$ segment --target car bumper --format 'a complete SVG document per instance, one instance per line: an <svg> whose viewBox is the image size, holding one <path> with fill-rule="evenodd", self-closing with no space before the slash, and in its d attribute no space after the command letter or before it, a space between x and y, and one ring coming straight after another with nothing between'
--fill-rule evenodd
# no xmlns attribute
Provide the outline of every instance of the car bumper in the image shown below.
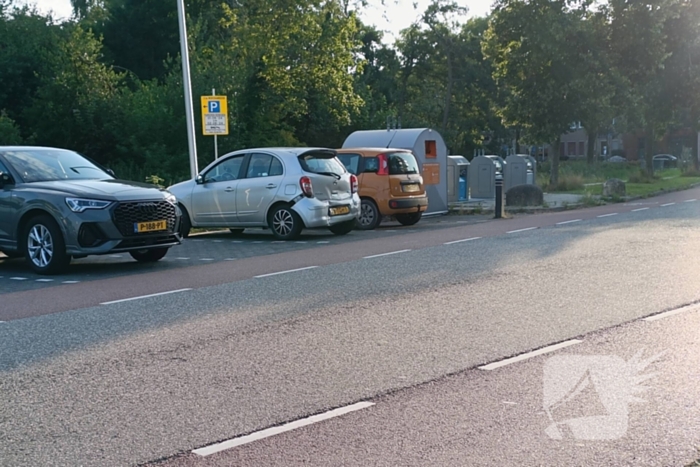
<svg viewBox="0 0 700 467"><path fill-rule="evenodd" d="M167 226L166 230L144 233L135 233L129 229L129 220L121 218L121 225L118 225L120 218L116 217L115 206L110 209L87 211L80 213L66 212L62 220L62 226L64 233L67 253L74 256L102 255L112 253L124 252L152 248L159 248L170 247L181 244L182 239L179 233L181 214L179 208L175 207L175 216L170 215L166 220ZM144 218L145 223L154 219Z"/></svg>
<svg viewBox="0 0 700 467"><path fill-rule="evenodd" d="M412 212L421 212L426 210L428 206L428 200L427 196L423 196L425 197L421 197L402 199L392 199L387 202L388 206L390 210L394 211L404 210Z"/></svg>
<svg viewBox="0 0 700 467"><path fill-rule="evenodd" d="M359 216L360 210L360 198L356 193L353 197L345 200L331 201L323 201L316 198L303 198L294 204L292 208L302 219L305 227L310 229L317 228L325 228L355 219ZM348 206L350 211L346 214L338 215L330 215L330 207Z"/></svg>

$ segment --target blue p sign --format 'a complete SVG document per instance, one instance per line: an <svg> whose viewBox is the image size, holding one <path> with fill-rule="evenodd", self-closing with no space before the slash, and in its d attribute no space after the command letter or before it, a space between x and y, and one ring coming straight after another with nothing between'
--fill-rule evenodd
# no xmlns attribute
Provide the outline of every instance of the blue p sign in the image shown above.
<svg viewBox="0 0 700 467"><path fill-rule="evenodd" d="M209 113L219 113L220 111L220 102L218 101L213 101L213 100L208 102L208 109Z"/></svg>

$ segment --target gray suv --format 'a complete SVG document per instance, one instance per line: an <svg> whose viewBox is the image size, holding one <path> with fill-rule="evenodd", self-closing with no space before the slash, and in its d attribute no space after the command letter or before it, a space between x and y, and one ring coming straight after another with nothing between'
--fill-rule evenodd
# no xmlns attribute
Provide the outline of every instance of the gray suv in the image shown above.
<svg viewBox="0 0 700 467"><path fill-rule="evenodd" d="M65 270L72 258L128 251L135 260L143 262L155 262L164 257L170 247L180 244L180 213L175 196L152 185L114 179L113 174L75 152L62 149L38 147L0 147L0 251L11 258L24 256L34 271L40 274L56 274Z"/></svg>

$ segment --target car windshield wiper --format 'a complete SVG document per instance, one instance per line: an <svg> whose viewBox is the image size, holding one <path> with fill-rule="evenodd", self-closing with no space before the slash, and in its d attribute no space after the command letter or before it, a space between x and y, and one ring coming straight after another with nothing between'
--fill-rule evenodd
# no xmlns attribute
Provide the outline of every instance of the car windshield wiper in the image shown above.
<svg viewBox="0 0 700 467"><path fill-rule="evenodd" d="M315 172L322 175L332 176L339 180L341 177L340 175L332 172Z"/></svg>
<svg viewBox="0 0 700 467"><path fill-rule="evenodd" d="M81 173L76 169L89 169L101 171L101 170L94 167L84 166L78 166L76 167L70 167L70 169L76 173Z"/></svg>

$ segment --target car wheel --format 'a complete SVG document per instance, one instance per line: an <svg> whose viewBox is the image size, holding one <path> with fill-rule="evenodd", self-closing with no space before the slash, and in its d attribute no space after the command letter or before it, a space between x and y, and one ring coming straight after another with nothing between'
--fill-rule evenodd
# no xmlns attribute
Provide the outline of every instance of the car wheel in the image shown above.
<svg viewBox="0 0 700 467"><path fill-rule="evenodd" d="M167 253L169 248L153 248L149 249L130 251L132 258L140 262L156 262L163 258Z"/></svg>
<svg viewBox="0 0 700 467"><path fill-rule="evenodd" d="M336 235L346 235L354 229L356 220L355 222L354 218L353 220L334 225L328 228L332 233Z"/></svg>
<svg viewBox="0 0 700 467"><path fill-rule="evenodd" d="M284 240L290 240L298 237L303 227L301 219L296 212L289 207L284 205L276 208L270 213L268 220L268 224L273 234L277 239Z"/></svg>
<svg viewBox="0 0 700 467"><path fill-rule="evenodd" d="M372 230L378 227L381 221L381 215L375 202L369 199L361 199L361 205L360 214L356 222L357 228L361 230Z"/></svg>
<svg viewBox="0 0 700 467"><path fill-rule="evenodd" d="M400 214L395 215L396 220L400 223L405 226L409 226L414 225L419 222L422 217L421 211L416 213Z"/></svg>
<svg viewBox="0 0 700 467"><path fill-rule="evenodd" d="M31 219L27 225L25 231L24 242L25 257L31 268L38 274L47 275L58 274L64 271L70 262L71 256L66 253L65 244L63 236L57 223L49 215L41 215Z"/></svg>
<svg viewBox="0 0 700 467"><path fill-rule="evenodd" d="M191 228L191 221L188 213L184 206L180 205L180 209L182 213L180 224L180 235L184 238L188 238Z"/></svg>

